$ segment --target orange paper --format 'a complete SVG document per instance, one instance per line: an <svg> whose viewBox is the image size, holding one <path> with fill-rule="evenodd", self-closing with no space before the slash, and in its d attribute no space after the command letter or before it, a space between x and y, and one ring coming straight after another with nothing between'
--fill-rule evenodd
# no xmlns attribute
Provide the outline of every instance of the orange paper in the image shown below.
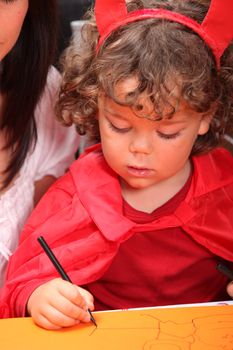
<svg viewBox="0 0 233 350"><path fill-rule="evenodd" d="M48 331L35 326L31 318L12 319L0 320L0 349L7 350L93 350L97 349L100 350L233 350L233 306L229 305L225 306L210 306L175 308L159 308L93 313L98 325L97 329L93 324L82 324L71 328L58 331Z"/></svg>

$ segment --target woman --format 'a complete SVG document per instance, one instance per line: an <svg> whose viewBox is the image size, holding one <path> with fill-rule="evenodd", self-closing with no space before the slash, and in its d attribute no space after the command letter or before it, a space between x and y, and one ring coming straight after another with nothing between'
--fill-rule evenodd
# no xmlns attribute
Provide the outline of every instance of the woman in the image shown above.
<svg viewBox="0 0 233 350"><path fill-rule="evenodd" d="M57 8L55 0L18 0L14 1L0 0L0 233L0 286L4 283L6 265L10 255L17 246L19 233L26 219L34 206L54 180L63 173L74 158L74 154L78 146L78 138L74 129L65 129L55 120L53 108L60 80L59 74L51 65L53 61L56 47L57 23Z"/></svg>

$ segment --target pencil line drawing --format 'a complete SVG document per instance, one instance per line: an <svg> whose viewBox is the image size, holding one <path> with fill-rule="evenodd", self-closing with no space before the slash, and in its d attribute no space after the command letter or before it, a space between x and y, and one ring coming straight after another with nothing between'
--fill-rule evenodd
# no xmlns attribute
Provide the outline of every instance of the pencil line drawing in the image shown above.
<svg viewBox="0 0 233 350"><path fill-rule="evenodd" d="M151 320L151 326L139 327L132 327L128 324L124 327L99 327L94 329L89 335L94 336L100 333L107 332L119 333L119 338L123 331L129 331L144 332L147 330L153 330L153 338L146 339L146 332L144 342L141 348L143 350L212 350L233 350L233 313L229 314L219 313L193 318L186 322L177 322L169 320L164 321L152 314L148 313L143 313L139 316L143 318L142 325L144 322L148 325L148 320Z"/></svg>

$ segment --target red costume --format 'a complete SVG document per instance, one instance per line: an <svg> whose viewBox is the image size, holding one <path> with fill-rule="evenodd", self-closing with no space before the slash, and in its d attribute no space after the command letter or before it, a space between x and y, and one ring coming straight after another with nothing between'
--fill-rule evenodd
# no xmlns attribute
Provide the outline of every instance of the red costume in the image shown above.
<svg viewBox="0 0 233 350"><path fill-rule="evenodd" d="M70 171L57 181L42 199L28 221L21 236L20 245L10 260L5 287L1 290L0 305L0 317L10 317L23 316L28 298L34 289L49 280L58 277L57 273L40 246L37 241L38 236L43 235L48 243L74 283L81 285L95 281L104 275L117 253L121 243L129 239L136 233L175 227L181 227L190 237L215 255L233 262L233 158L225 149L217 149L205 155L193 157L193 176L189 190L185 198L171 215L165 216L146 224L135 223L123 216L122 211L122 200L120 184L116 175L108 166L103 157L100 146L96 145L90 149L70 167Z"/></svg>

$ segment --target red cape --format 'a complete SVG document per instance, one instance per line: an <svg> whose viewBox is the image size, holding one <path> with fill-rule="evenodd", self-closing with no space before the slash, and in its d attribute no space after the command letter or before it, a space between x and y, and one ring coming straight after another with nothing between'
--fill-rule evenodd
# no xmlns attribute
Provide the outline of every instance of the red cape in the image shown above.
<svg viewBox="0 0 233 350"><path fill-rule="evenodd" d="M172 215L162 217L149 224L136 224L123 216L121 191L117 175L107 166L102 154L99 144L91 148L71 166L70 171L55 183L41 200L29 219L22 233L19 247L10 259L5 287L1 290L0 303L0 318L23 316L28 298L34 289L46 281L57 277L57 273L37 242L38 236L43 235L74 283L82 285L94 281L103 275L111 263L118 250L120 244L137 232L180 226L196 241L207 248L214 254L227 260L233 261L233 157L225 149L217 149L206 155L193 157L194 172L190 189L185 199Z"/></svg>

